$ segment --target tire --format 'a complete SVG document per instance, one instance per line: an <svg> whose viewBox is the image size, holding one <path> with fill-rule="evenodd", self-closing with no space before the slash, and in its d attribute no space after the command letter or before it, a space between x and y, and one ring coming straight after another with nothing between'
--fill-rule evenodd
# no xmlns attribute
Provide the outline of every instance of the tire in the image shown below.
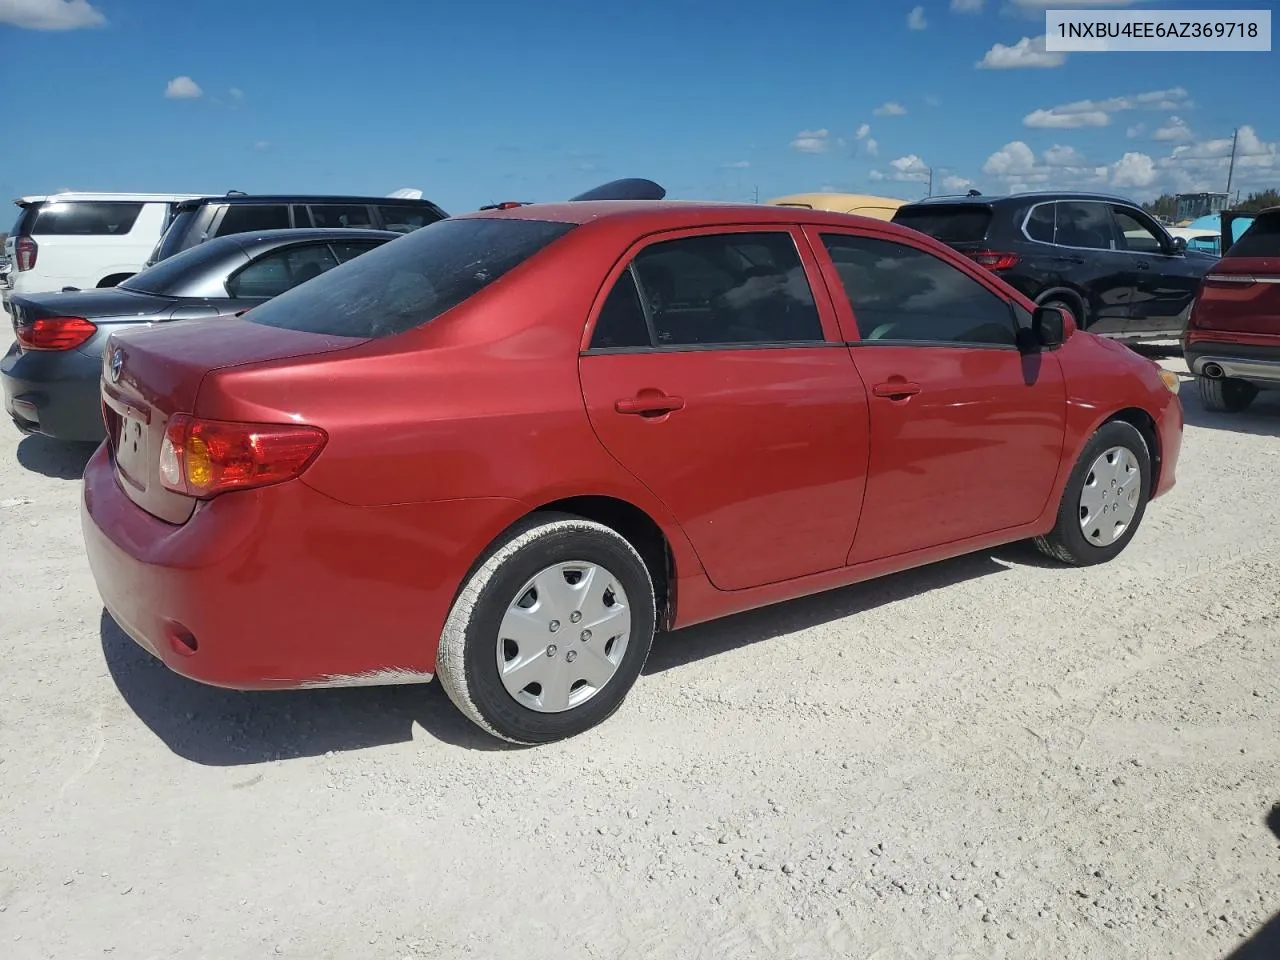
<svg viewBox="0 0 1280 960"><path fill-rule="evenodd" d="M1054 307L1065 311L1072 317L1077 329L1084 330L1084 321L1077 307L1068 301L1054 297L1038 305L1048 307Z"/></svg>
<svg viewBox="0 0 1280 960"><path fill-rule="evenodd" d="M1227 378L1210 378L1198 375L1197 382L1199 396L1204 407L1211 412L1235 413L1243 411L1253 402L1258 392L1257 387L1246 381Z"/></svg>
<svg viewBox="0 0 1280 960"><path fill-rule="evenodd" d="M467 718L494 737L521 745L540 744L575 736L599 724L616 711L639 676L652 644L656 619L654 585L644 561L628 541L609 527L568 514L546 513L531 516L488 553L467 579L451 610L441 636L435 671L450 699ZM516 679L546 678L546 687L534 681L515 691ZM629 630L611 638L610 629L621 628L629 616ZM598 684L583 678L576 671L595 672ZM579 627L597 623L595 632Z"/></svg>
<svg viewBox="0 0 1280 960"><path fill-rule="evenodd" d="M1150 492L1152 471L1150 451L1141 433L1128 422L1111 421L1101 426L1084 448L1067 482L1053 531L1034 541L1041 552L1063 563L1075 566L1087 566L1109 561L1122 552L1135 534L1144 515ZM1131 463L1137 475L1125 481L1121 468ZM1118 536L1112 521L1116 516L1127 519ZM1095 491L1089 498L1087 527L1085 498L1086 486ZM1117 460L1103 463L1103 457L1117 451ZM1108 485L1107 479L1117 480L1117 486ZM1118 475L1106 475L1115 469Z"/></svg>

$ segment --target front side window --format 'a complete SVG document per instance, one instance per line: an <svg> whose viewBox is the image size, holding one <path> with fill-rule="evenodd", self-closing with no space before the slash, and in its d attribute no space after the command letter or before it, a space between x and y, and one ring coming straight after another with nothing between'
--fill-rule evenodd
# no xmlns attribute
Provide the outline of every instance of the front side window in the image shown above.
<svg viewBox="0 0 1280 960"><path fill-rule="evenodd" d="M1113 211L1123 244L1123 249L1135 252L1159 254L1164 252L1164 244L1156 232L1146 223L1133 214L1120 207L1115 207Z"/></svg>
<svg viewBox="0 0 1280 960"><path fill-rule="evenodd" d="M693 236L654 243L640 252L633 262L640 295L652 324L656 346L810 343L824 340L816 304L791 234L781 231Z"/></svg>
<svg viewBox="0 0 1280 960"><path fill-rule="evenodd" d="M862 341L983 346L1015 346L1015 332L1009 304L973 278L931 253L893 241L851 235L825 234L821 237L839 275Z"/></svg>
<svg viewBox="0 0 1280 960"><path fill-rule="evenodd" d="M25 232L33 236L121 236L129 233L142 210L144 204L127 202L49 201L40 204L28 224L24 224Z"/></svg>
<svg viewBox="0 0 1280 960"><path fill-rule="evenodd" d="M229 204L216 232L218 236L291 227L288 205L244 204Z"/></svg>
<svg viewBox="0 0 1280 960"><path fill-rule="evenodd" d="M351 204L345 205L314 204L309 207L313 226L325 228L343 228L370 227L373 223L367 206Z"/></svg>
<svg viewBox="0 0 1280 960"><path fill-rule="evenodd" d="M1056 204L1057 227L1054 242L1059 245L1090 249L1111 250L1116 246L1110 208L1103 203L1086 201L1061 201Z"/></svg>
<svg viewBox="0 0 1280 960"><path fill-rule="evenodd" d="M304 246L291 247L262 256L241 270L225 283L232 297L249 299L274 297L337 266L337 261L326 244L313 244Z"/></svg>

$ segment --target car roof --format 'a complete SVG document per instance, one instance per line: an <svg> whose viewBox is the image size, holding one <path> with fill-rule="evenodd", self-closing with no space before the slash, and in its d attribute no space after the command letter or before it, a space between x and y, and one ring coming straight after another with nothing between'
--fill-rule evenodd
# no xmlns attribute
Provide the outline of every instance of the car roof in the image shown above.
<svg viewBox="0 0 1280 960"><path fill-rule="evenodd" d="M236 241L241 246L252 244L285 240L292 242L305 242L310 240L373 239L389 239L405 236L400 232L367 228L344 228L340 227L320 228L283 228L253 231L226 235L215 239Z"/></svg>
<svg viewBox="0 0 1280 960"><path fill-rule="evenodd" d="M912 202L906 206L915 207L935 205L972 205L989 206L995 204L1005 204L1036 200L1047 202L1059 200L1091 200L1125 204L1129 206L1138 206L1135 202L1129 199L1111 194L1077 191L1027 191L1009 194L969 196L965 195L943 195L924 198Z"/></svg>
<svg viewBox="0 0 1280 960"><path fill-rule="evenodd" d="M169 194L147 193L88 192L66 191L48 195L30 195L17 198L13 201L16 205L23 206L44 202L101 201L132 202L176 202L198 198L204 195L199 193Z"/></svg>
<svg viewBox="0 0 1280 960"><path fill-rule="evenodd" d="M222 195L198 195L184 200L181 205L185 207L193 207L208 203L249 204L303 204L311 203L338 204L343 203L389 205L395 206L414 205L437 207L434 202L426 199L401 198L384 196L334 195L320 194L226 194Z"/></svg>
<svg viewBox="0 0 1280 960"><path fill-rule="evenodd" d="M776 197L767 201L767 205L808 205L816 209L829 209L825 204L838 203L853 206L892 206L897 207L910 203L911 201L885 196L824 191L820 192L799 193Z"/></svg>

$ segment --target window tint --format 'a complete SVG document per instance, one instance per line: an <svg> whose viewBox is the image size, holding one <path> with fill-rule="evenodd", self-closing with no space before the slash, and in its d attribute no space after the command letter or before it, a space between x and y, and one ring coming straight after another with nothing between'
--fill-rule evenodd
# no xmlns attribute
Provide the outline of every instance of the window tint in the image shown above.
<svg viewBox="0 0 1280 960"><path fill-rule="evenodd" d="M1015 334L1009 305L977 281L932 254L900 243L870 238L827 234L822 239L835 265L857 323L860 339L868 341L895 341L989 345L1014 345Z"/></svg>
<svg viewBox="0 0 1280 960"><path fill-rule="evenodd" d="M384 241L346 241L342 242L331 242L329 246L336 256L340 264L350 260L382 245Z"/></svg>
<svg viewBox="0 0 1280 960"><path fill-rule="evenodd" d="M1110 208L1104 204L1096 202L1062 201L1057 204L1057 225L1055 241L1058 245L1095 249L1114 249L1115 245Z"/></svg>
<svg viewBox="0 0 1280 960"><path fill-rule="evenodd" d="M189 245L186 241L193 238L188 238L188 233L192 226L192 222L197 215L197 211L192 209L182 209L175 215L172 222L163 234L153 253L153 258L158 262L179 252Z"/></svg>
<svg viewBox="0 0 1280 960"><path fill-rule="evenodd" d="M264 230L287 228L291 227L288 205L229 204L216 232L217 236Z"/></svg>
<svg viewBox="0 0 1280 960"><path fill-rule="evenodd" d="M971 203L949 206L926 204L899 208L892 218L893 222L929 235L945 243L977 242L985 239L992 220L992 209L987 205Z"/></svg>
<svg viewBox="0 0 1280 960"><path fill-rule="evenodd" d="M67 201L69 202L44 202L32 207L35 213L20 220L20 229L14 232L36 236L63 235L98 236L125 235L130 232L143 207L144 203Z"/></svg>
<svg viewBox="0 0 1280 960"><path fill-rule="evenodd" d="M297 204L291 206L294 228L305 228L313 225L310 213L305 205Z"/></svg>
<svg viewBox="0 0 1280 960"><path fill-rule="evenodd" d="M1034 240L1047 243L1053 243L1054 239L1056 220L1056 203L1042 203L1033 208L1026 222L1026 232L1029 237Z"/></svg>
<svg viewBox="0 0 1280 960"><path fill-rule="evenodd" d="M226 286L231 296L238 298L267 298L274 297L337 266L337 262L326 244L311 244L278 251L260 257L227 281Z"/></svg>
<svg viewBox="0 0 1280 960"><path fill-rule="evenodd" d="M361 256L249 312L246 318L266 325L315 333L366 338L396 335L426 323L468 299L570 231L574 224L547 221L498 218L444 219Z"/></svg>
<svg viewBox="0 0 1280 960"><path fill-rule="evenodd" d="M652 346L651 338L632 270L628 268L619 277L605 302L597 319L591 342L591 348L600 349Z"/></svg>
<svg viewBox="0 0 1280 960"><path fill-rule="evenodd" d="M440 219L439 215L430 208L417 206L385 204L377 208L384 222L385 229L403 233L407 233L421 228Z"/></svg>
<svg viewBox="0 0 1280 960"><path fill-rule="evenodd" d="M317 227L336 228L368 227L373 225L368 206L351 204L340 205L314 204L309 207L313 224Z"/></svg>
<svg viewBox="0 0 1280 960"><path fill-rule="evenodd" d="M789 233L773 232L698 236L656 243L644 249L634 261L643 299L647 301L658 345L774 343L822 341L823 336L817 308L793 240Z"/></svg>
<svg viewBox="0 0 1280 960"><path fill-rule="evenodd" d="M1163 246L1160 239L1147 224L1122 208L1112 208L1122 238L1123 248L1131 251L1151 253L1163 253Z"/></svg>
<svg viewBox="0 0 1280 960"><path fill-rule="evenodd" d="M1257 217L1244 233L1229 249L1227 255L1231 257L1280 257L1280 214L1269 213ZM1238 225L1233 221L1233 230Z"/></svg>

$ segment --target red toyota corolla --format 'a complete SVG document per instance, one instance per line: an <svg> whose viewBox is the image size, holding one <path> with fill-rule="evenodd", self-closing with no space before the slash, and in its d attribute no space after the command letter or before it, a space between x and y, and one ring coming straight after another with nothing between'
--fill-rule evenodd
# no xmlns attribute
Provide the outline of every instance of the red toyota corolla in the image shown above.
<svg viewBox="0 0 1280 960"><path fill-rule="evenodd" d="M879 221L792 208L636 201L571 203L488 211L442 220L324 274L235 320L196 321L118 334L105 351L102 390L109 435L84 474L83 528L93 572L110 614L144 647L186 677L236 689L423 682L437 675L457 707L489 733L518 743L545 742L582 732L611 715L639 675L656 629L674 628L1028 537L1069 565L1110 560L1134 537L1148 501L1173 487L1183 425L1175 377L1120 345L1075 330L1058 310L1036 307L972 261L919 233Z"/></svg>

